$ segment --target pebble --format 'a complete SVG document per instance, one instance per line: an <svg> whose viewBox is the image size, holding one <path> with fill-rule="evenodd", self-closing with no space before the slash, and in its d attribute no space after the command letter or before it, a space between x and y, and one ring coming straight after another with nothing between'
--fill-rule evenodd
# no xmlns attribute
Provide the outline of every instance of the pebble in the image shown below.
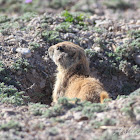
<svg viewBox="0 0 140 140"><path fill-rule="evenodd" d="M135 60L136 64L140 65L140 54L135 56Z"/></svg>
<svg viewBox="0 0 140 140"><path fill-rule="evenodd" d="M17 73L17 75L21 75L22 73L22 71L20 69Z"/></svg>
<svg viewBox="0 0 140 140"><path fill-rule="evenodd" d="M129 40L129 38L124 38L123 41L123 43L127 43Z"/></svg>
<svg viewBox="0 0 140 140"><path fill-rule="evenodd" d="M94 47L94 50L97 52L101 52L101 48L99 47Z"/></svg>
<svg viewBox="0 0 140 140"><path fill-rule="evenodd" d="M135 107L134 109L134 113L136 117L136 120L140 120L140 112L139 114L140 110L140 107Z"/></svg>
<svg viewBox="0 0 140 140"><path fill-rule="evenodd" d="M17 52L21 54L27 58L31 57L31 51L27 48L17 48L16 51Z"/></svg>
<svg viewBox="0 0 140 140"><path fill-rule="evenodd" d="M0 46L0 52L2 50L2 46Z"/></svg>
<svg viewBox="0 0 140 140"><path fill-rule="evenodd" d="M46 82L46 80L42 80L40 83L40 87L41 89L45 88Z"/></svg>
<svg viewBox="0 0 140 140"><path fill-rule="evenodd" d="M16 48L15 47L11 49L11 52L15 54L16 52Z"/></svg>
<svg viewBox="0 0 140 140"><path fill-rule="evenodd" d="M112 22L108 20L100 21L102 20L96 20L96 27L103 26L103 27L107 28L111 27L109 26L112 25Z"/></svg>
<svg viewBox="0 0 140 140"><path fill-rule="evenodd" d="M81 112L75 112L74 114L74 118L75 120L79 120L82 116Z"/></svg>
<svg viewBox="0 0 140 140"><path fill-rule="evenodd" d="M140 25L140 20L137 20L136 24L139 25Z"/></svg>

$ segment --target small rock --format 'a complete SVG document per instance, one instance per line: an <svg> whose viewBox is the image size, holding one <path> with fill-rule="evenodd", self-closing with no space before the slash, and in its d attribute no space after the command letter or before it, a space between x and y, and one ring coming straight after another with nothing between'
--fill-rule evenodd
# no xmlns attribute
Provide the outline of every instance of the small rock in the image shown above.
<svg viewBox="0 0 140 140"><path fill-rule="evenodd" d="M121 25L121 30L124 31L126 30L126 26L124 24L122 27Z"/></svg>
<svg viewBox="0 0 140 140"><path fill-rule="evenodd" d="M128 28L132 30L133 29L139 29L140 27L140 25L131 24L133 25L129 25Z"/></svg>
<svg viewBox="0 0 140 140"><path fill-rule="evenodd" d="M75 120L79 120L82 116L81 112L75 112L74 114L74 118Z"/></svg>
<svg viewBox="0 0 140 140"><path fill-rule="evenodd" d="M32 71L33 76L37 75L36 74L36 70L34 68Z"/></svg>
<svg viewBox="0 0 140 140"><path fill-rule="evenodd" d="M94 50L97 52L101 52L101 48L99 47L94 47Z"/></svg>
<svg viewBox="0 0 140 140"><path fill-rule="evenodd" d="M2 50L2 46L0 46L0 52Z"/></svg>
<svg viewBox="0 0 140 140"><path fill-rule="evenodd" d="M90 20L95 21L95 20L99 20L100 17L98 15L94 14L95 15L90 16Z"/></svg>
<svg viewBox="0 0 140 140"><path fill-rule="evenodd" d="M125 43L129 41L129 38L124 38L123 41L123 43Z"/></svg>
<svg viewBox="0 0 140 140"><path fill-rule="evenodd" d="M5 118L8 118L9 116L16 115L16 112L12 111L14 110L9 109L5 108L7 109L2 109L1 111L3 115L4 113L3 117Z"/></svg>
<svg viewBox="0 0 140 140"><path fill-rule="evenodd" d="M108 30L111 31L115 30L114 29L113 25L112 27L111 25Z"/></svg>
<svg viewBox="0 0 140 140"><path fill-rule="evenodd" d="M135 20L130 20L130 23L133 24L135 23Z"/></svg>
<svg viewBox="0 0 140 140"><path fill-rule="evenodd" d="M15 54L16 52L16 48L12 48L11 51L11 52Z"/></svg>
<svg viewBox="0 0 140 140"><path fill-rule="evenodd" d="M102 20L96 20L96 25L95 26L97 27L102 26L106 28L109 28L112 24L113 23L109 20L100 21Z"/></svg>
<svg viewBox="0 0 140 140"><path fill-rule="evenodd" d="M22 73L22 71L20 69L17 73L17 75L21 75Z"/></svg>
<svg viewBox="0 0 140 140"><path fill-rule="evenodd" d="M40 88L43 89L45 87L46 83L45 79L44 81L43 79L40 83Z"/></svg>
<svg viewBox="0 0 140 140"><path fill-rule="evenodd" d="M140 20L137 20L136 24L139 25L140 25Z"/></svg>
<svg viewBox="0 0 140 140"><path fill-rule="evenodd" d="M140 120L140 107L135 107L134 111L135 117L136 115L136 120Z"/></svg>
<svg viewBox="0 0 140 140"><path fill-rule="evenodd" d="M17 52L21 54L27 58L31 57L31 51L27 48L17 48L16 51Z"/></svg>
<svg viewBox="0 0 140 140"><path fill-rule="evenodd" d="M140 54L135 56L135 60L136 64L140 65Z"/></svg>

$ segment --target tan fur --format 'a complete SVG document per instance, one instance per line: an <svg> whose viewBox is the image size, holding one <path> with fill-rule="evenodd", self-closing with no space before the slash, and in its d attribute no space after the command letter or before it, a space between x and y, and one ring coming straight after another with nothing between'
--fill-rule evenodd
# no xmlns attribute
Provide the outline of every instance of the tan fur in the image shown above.
<svg viewBox="0 0 140 140"><path fill-rule="evenodd" d="M57 102L58 98L64 96L70 98L78 98L82 100L83 101L88 100L86 101L97 102L95 103L99 102L103 103L104 98L108 98L109 97L107 92L104 89L102 84L97 80L89 76L89 64L85 54L84 49L83 49L77 45L74 44L70 42L62 42L50 47L48 51L49 53L50 58L54 61L57 66L57 70L58 70L56 77L56 81L54 86L53 95L53 102Z"/></svg>

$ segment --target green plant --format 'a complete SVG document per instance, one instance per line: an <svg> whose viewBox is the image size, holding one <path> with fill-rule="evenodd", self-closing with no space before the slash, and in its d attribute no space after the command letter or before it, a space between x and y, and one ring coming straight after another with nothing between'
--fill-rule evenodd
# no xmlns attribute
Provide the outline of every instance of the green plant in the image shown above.
<svg viewBox="0 0 140 140"><path fill-rule="evenodd" d="M94 127L96 129L100 128L102 126L112 126L116 125L116 123L115 119L109 118L105 118L101 121L99 121L95 120L91 121L90 125Z"/></svg>
<svg viewBox="0 0 140 140"><path fill-rule="evenodd" d="M84 104L83 102L83 107L84 107L82 111L83 115L85 115L90 118L94 117L94 112L102 112L106 110L107 110L107 108L105 104L95 103L85 102Z"/></svg>
<svg viewBox="0 0 140 140"><path fill-rule="evenodd" d="M65 112L64 111L62 106L57 104L58 105L53 106L53 107L46 110L43 114L43 116L48 118L52 117L56 117L61 115Z"/></svg>
<svg viewBox="0 0 140 140"><path fill-rule="evenodd" d="M134 39L138 39L139 41L140 37L140 30L132 30L128 32L129 36Z"/></svg>
<svg viewBox="0 0 140 140"><path fill-rule="evenodd" d="M102 125L101 121L95 121L91 123L95 129L97 129L101 127L99 126L103 126Z"/></svg>
<svg viewBox="0 0 140 140"><path fill-rule="evenodd" d="M37 124L33 124L32 127L33 130L38 130L36 131L40 130L44 130L45 126L44 123L35 123Z"/></svg>
<svg viewBox="0 0 140 140"><path fill-rule="evenodd" d="M23 92L18 92L18 90L13 86L12 85L8 86L3 83L0 83L0 98L1 102L5 103L9 103L17 105L22 105L26 103L25 100L26 98L28 101L28 97L23 95L25 93Z"/></svg>
<svg viewBox="0 0 140 140"><path fill-rule="evenodd" d="M24 15L19 18L22 19L24 21L29 21L33 18L36 17L36 13L32 12L27 12L23 14Z"/></svg>
<svg viewBox="0 0 140 140"><path fill-rule="evenodd" d="M131 118L135 118L135 117L132 106L135 102L132 100L128 102L121 110L123 112L128 116Z"/></svg>
<svg viewBox="0 0 140 140"><path fill-rule="evenodd" d="M25 3L25 1L21 0L5 0L7 1L3 0L0 0L0 5L4 5L0 7L0 12L7 13L13 13L24 14L26 12L36 12L40 13L41 10L45 8L44 7L48 6L48 1L45 1L35 0L31 3Z"/></svg>
<svg viewBox="0 0 140 140"><path fill-rule="evenodd" d="M107 43L105 39L100 39L102 38L97 37L95 41L95 43L97 43L98 44L100 48L106 49L106 45Z"/></svg>
<svg viewBox="0 0 140 140"><path fill-rule="evenodd" d="M11 77L11 72L9 68L7 67L0 61L0 82L2 82L8 85L12 85L18 88L20 84L20 83L16 81L16 80Z"/></svg>
<svg viewBox="0 0 140 140"><path fill-rule="evenodd" d="M91 49L86 49L84 50L85 52L87 57L90 58L96 55L96 52Z"/></svg>
<svg viewBox="0 0 140 140"><path fill-rule="evenodd" d="M130 96L137 96L138 95L139 97L140 93L140 88L138 88L138 89L131 93Z"/></svg>
<svg viewBox="0 0 140 140"><path fill-rule="evenodd" d="M105 130L100 138L100 140L116 140L121 139L119 137L119 133L113 132L113 130L110 134L110 131L106 130L106 132Z"/></svg>
<svg viewBox="0 0 140 140"><path fill-rule="evenodd" d="M55 117L51 118L51 121L57 123L61 123L61 124L65 122L65 120L57 117L53 118Z"/></svg>
<svg viewBox="0 0 140 140"><path fill-rule="evenodd" d="M16 91L17 93L17 90L14 86L10 85L11 86L7 86L3 83L0 83L0 93L3 94L7 94L7 96L9 96L15 93Z"/></svg>
<svg viewBox="0 0 140 140"><path fill-rule="evenodd" d="M52 136L54 136L58 134L58 129L55 127L53 127L49 129L49 134Z"/></svg>
<svg viewBox="0 0 140 140"><path fill-rule="evenodd" d="M124 95L118 95L116 99L118 100L122 98L128 98L128 96Z"/></svg>
<svg viewBox="0 0 140 140"><path fill-rule="evenodd" d="M102 125L105 126L112 126L116 125L116 120L112 118L104 118L103 122L102 120Z"/></svg>
<svg viewBox="0 0 140 140"><path fill-rule="evenodd" d="M16 29L20 27L20 25L17 21L12 18L8 18L5 16L1 16L0 19L0 32L4 35L9 35L10 34L12 29Z"/></svg>
<svg viewBox="0 0 140 140"><path fill-rule="evenodd" d="M27 72L30 67L30 65L27 59L22 58L18 58L20 59L16 60L15 64L14 62L13 65L11 67L12 70L16 71Z"/></svg>
<svg viewBox="0 0 140 140"><path fill-rule="evenodd" d="M64 97L63 97L59 99L57 104L56 104L52 107L46 110L43 114L43 116L48 117L56 117L61 115L65 113L67 109L68 110L76 106L72 103L70 102L72 101Z"/></svg>
<svg viewBox="0 0 140 140"><path fill-rule="evenodd" d="M22 129L21 125L17 122L13 120L11 120L8 122L0 125L0 130L2 130L7 131L11 129L15 129L17 131L21 131Z"/></svg>
<svg viewBox="0 0 140 140"><path fill-rule="evenodd" d="M32 50L38 50L36 49L40 48L40 44L36 43L37 42L34 42L30 43L30 45Z"/></svg>
<svg viewBox="0 0 140 140"><path fill-rule="evenodd" d="M65 17L65 22L71 22L75 24L78 24L83 26L87 23L84 23L84 18L85 18L83 14L82 13L78 13L74 14L73 12L73 14L67 11L64 11L62 14L63 17Z"/></svg>
<svg viewBox="0 0 140 140"><path fill-rule="evenodd" d="M43 115L44 109L45 111L48 106L43 104L37 103L30 103L29 105L29 109L32 114L36 116L40 116Z"/></svg>
<svg viewBox="0 0 140 140"><path fill-rule="evenodd" d="M1 74L6 74L6 73L3 62L1 60L0 62L0 74L3 75Z"/></svg>
<svg viewBox="0 0 140 140"><path fill-rule="evenodd" d="M63 97L58 100L58 104L65 107L66 108L72 108L73 107L73 103L72 105L71 100L64 97Z"/></svg>
<svg viewBox="0 0 140 140"><path fill-rule="evenodd" d="M42 38L49 43L53 44L56 43L63 41L62 40L59 36L59 32L55 31L43 31L42 34Z"/></svg>
<svg viewBox="0 0 140 140"><path fill-rule="evenodd" d="M67 32L71 32L71 29L69 28L71 24L71 23L68 22L64 22L60 24L55 27L56 32L57 31L66 33Z"/></svg>
<svg viewBox="0 0 140 140"><path fill-rule="evenodd" d="M74 20L74 18L72 14L71 14L67 11L66 11L62 13L62 16L65 17L65 21L68 22L73 22Z"/></svg>
<svg viewBox="0 0 140 140"><path fill-rule="evenodd" d="M138 30L134 31L130 31L128 32L128 36L132 38L132 40L130 40L123 45L124 46L117 47L116 52L117 56L121 57L121 59L126 59L130 61L133 60L134 55L140 52L139 49L140 51L140 38L139 40L140 35L140 31Z"/></svg>
<svg viewBox="0 0 140 140"><path fill-rule="evenodd" d="M10 21L10 19L6 16L0 16L0 23L4 23L8 21Z"/></svg>
<svg viewBox="0 0 140 140"><path fill-rule="evenodd" d="M105 29L100 27L93 27L93 30L97 33L101 34L105 32Z"/></svg>

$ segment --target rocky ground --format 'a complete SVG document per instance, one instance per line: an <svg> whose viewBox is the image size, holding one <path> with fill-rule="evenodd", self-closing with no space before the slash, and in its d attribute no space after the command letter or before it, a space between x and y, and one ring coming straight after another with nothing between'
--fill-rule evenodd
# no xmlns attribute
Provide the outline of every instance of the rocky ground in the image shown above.
<svg viewBox="0 0 140 140"><path fill-rule="evenodd" d="M109 1L105 0L96 1L90 0L76 0L60 1L54 0L50 1L41 0L43 1L33 0L31 4L20 1L0 0L0 5L0 90L0 133L1 139L37 139L81 139L104 139L108 140L112 139L116 140L121 139L140 139L140 105L139 101L140 95L140 12L140 4L139 0L129 1L131 0L113 0ZM67 99L62 98L57 105L50 106L52 90L55 77L54 75L56 67L48 56L48 48L52 45L63 41L70 41L79 45L84 48L90 63L91 75L101 81L113 100L106 101L104 104L92 104L88 102L82 103L75 99L75 104L71 104Z"/></svg>

